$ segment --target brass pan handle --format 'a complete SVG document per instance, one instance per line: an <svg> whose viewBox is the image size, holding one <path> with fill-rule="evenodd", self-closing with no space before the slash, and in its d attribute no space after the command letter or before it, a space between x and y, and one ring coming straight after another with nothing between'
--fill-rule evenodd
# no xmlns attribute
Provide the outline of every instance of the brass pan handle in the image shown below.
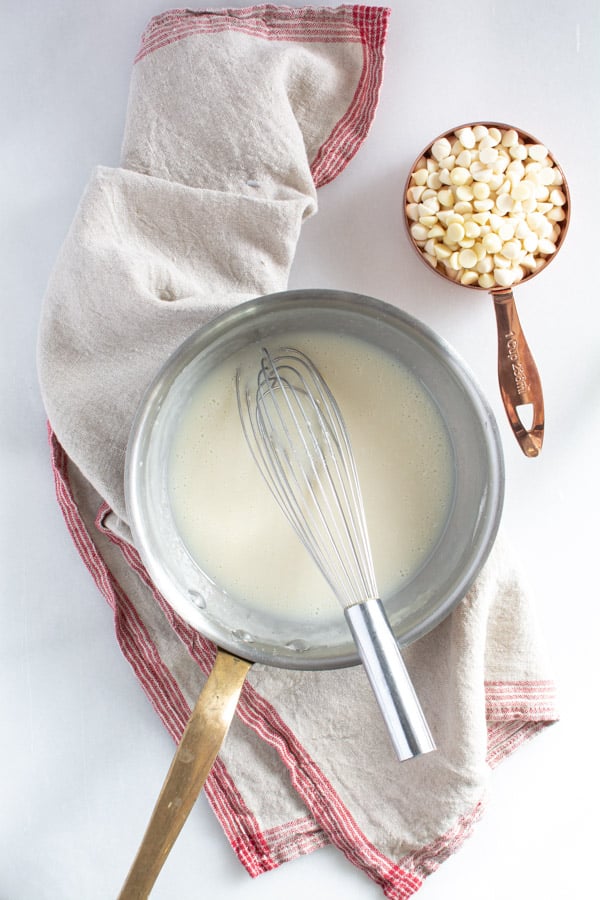
<svg viewBox="0 0 600 900"><path fill-rule="evenodd" d="M492 291L497 326L498 346L498 375L501 395L510 424L517 440L525 455L531 458L538 456L541 450L544 434L544 404L541 382L537 368L521 327L512 291L508 290ZM520 416L519 407L531 406L533 415L529 425L524 424Z"/></svg>
<svg viewBox="0 0 600 900"><path fill-rule="evenodd" d="M138 852L119 895L119 900L146 900L170 851L202 788L229 729L250 663L219 649L213 668L193 710L166 777Z"/></svg>

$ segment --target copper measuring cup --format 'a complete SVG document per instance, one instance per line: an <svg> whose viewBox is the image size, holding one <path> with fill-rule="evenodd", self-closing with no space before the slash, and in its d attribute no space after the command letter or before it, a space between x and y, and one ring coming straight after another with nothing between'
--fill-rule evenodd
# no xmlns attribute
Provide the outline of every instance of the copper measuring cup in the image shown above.
<svg viewBox="0 0 600 900"><path fill-rule="evenodd" d="M496 122L473 122L457 126L441 134L428 144L415 161L409 172L404 191L404 218L410 242L423 262L439 276L469 289L489 292L493 300L497 327L498 349L498 377L502 400L513 432L524 454L532 458L539 455L543 442L545 421L543 394L540 376L520 323L512 287L493 286L489 288L474 284L463 284L444 267L430 264L423 249L411 234L411 226L416 223L408 217L409 189L414 186L413 173L431 158L434 144L445 137L452 143L459 131L481 125L503 131L516 131L520 142L527 144L541 144L538 140L527 132L514 126ZM548 151L552 166L560 172L562 179L561 190L566 198L563 207L565 217L559 224L560 231L555 241L556 250L545 257L539 257L538 267L514 284L522 285L540 273L557 254L564 241L570 219L570 195L564 173L552 153ZM531 410L531 422L525 423L525 410Z"/></svg>

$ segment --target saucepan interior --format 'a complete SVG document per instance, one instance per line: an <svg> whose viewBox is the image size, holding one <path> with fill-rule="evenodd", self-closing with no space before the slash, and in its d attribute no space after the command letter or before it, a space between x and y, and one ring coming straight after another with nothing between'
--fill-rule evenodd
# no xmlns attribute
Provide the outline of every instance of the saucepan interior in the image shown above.
<svg viewBox="0 0 600 900"><path fill-rule="evenodd" d="M242 304L192 335L176 352L158 374L142 402L131 433L126 468L126 487L129 517L137 547L157 588L181 617L218 646L250 661L296 669L323 669L357 664L358 658L341 609L338 615L304 620L251 607L230 594L204 572L187 550L175 522L169 496L168 465L176 425L195 385L226 359L235 357L251 345L277 344L280 336L296 331L316 330L326 335L354 337L401 361L413 373L436 404L448 435L452 458L453 480L452 498L439 539L417 572L397 590L382 598L399 643L408 644L436 626L464 596L488 556L498 528L503 501L504 471L500 442L493 414L469 372L451 348L423 324L392 306L369 297L340 291L304 290L275 294Z"/></svg>

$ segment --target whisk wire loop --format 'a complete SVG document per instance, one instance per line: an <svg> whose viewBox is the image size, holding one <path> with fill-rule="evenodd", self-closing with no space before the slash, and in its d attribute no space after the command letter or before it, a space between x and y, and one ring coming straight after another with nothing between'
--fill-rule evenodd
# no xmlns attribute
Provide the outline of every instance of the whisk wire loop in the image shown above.
<svg viewBox="0 0 600 900"><path fill-rule="evenodd" d="M272 358L268 358L269 373L273 372L276 380L271 391L261 397L257 412L267 411L267 400L273 400L288 442L282 452L282 442L275 430L269 432L276 455L280 453L281 471L284 476L286 462L293 482L300 490L293 495L296 502L305 496L308 502L305 510L314 526L312 535L320 548L328 547L333 555L327 567L330 583L336 562L339 567L335 587L336 593L351 596L356 587L353 581L355 575L348 559L348 546L344 539L347 535L347 522L340 515L344 484L340 477L338 458L339 445L336 434L330 430L331 422L325 420L322 407L318 401L323 399L320 383L316 385L318 393L312 395L301 369L284 364L282 359L276 367ZM288 409L292 411L294 430L286 427L285 414L277 402L274 390L281 391ZM290 375L299 377L299 385L295 388L289 379ZM311 405L308 410L302 407L302 402L310 396ZM297 434L300 439L300 447L295 439ZM331 544L324 543L325 537Z"/></svg>
<svg viewBox="0 0 600 900"><path fill-rule="evenodd" d="M238 377L238 404L245 434L254 457L275 498L323 573L342 605L348 606L378 595L357 472L346 428L334 397L311 360L300 351L290 348L273 355L264 348L255 391L247 387L243 395Z"/></svg>
<svg viewBox="0 0 600 900"><path fill-rule="evenodd" d="M248 386L243 387L241 383L241 371L236 373L236 389L238 406L243 432L250 451L259 470L276 501L283 511L308 551L313 552L306 519L301 516L294 500L286 492L286 485L282 477L280 466L276 464L271 453L267 453L266 444L262 439L257 417L256 397ZM317 546L314 555L315 561L324 575L325 563Z"/></svg>

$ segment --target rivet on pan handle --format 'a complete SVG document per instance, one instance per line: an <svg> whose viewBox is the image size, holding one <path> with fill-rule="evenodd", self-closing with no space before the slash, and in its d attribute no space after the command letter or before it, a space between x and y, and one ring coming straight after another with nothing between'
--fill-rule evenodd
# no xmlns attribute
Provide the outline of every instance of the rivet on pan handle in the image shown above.
<svg viewBox="0 0 600 900"><path fill-rule="evenodd" d="M193 710L166 777L138 852L119 895L119 900L146 900L205 782L229 729L246 676L251 666L248 662L219 649L213 668Z"/></svg>
<svg viewBox="0 0 600 900"><path fill-rule="evenodd" d="M498 376L502 399L511 427L520 446L527 457L535 457L540 453L544 435L544 404L541 380L534 360L522 330L512 291L508 290L492 291L497 326L498 346ZM533 413L531 423L527 426L522 422L518 408L530 405Z"/></svg>

